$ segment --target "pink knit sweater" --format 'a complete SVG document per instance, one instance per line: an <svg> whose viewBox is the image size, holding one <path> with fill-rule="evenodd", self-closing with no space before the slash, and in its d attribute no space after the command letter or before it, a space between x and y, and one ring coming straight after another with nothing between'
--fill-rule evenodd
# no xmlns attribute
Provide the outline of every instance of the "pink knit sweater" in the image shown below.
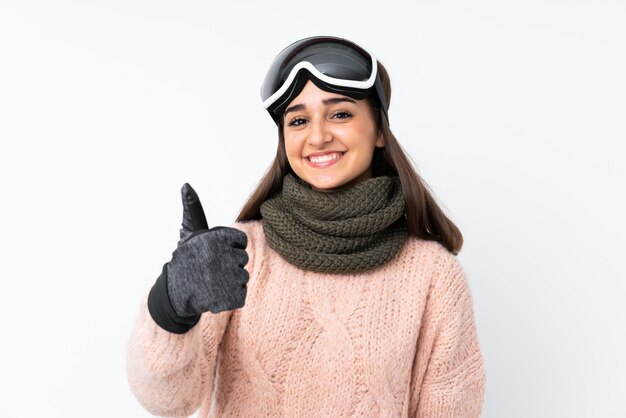
<svg viewBox="0 0 626 418"><path fill-rule="evenodd" d="M261 222L254 221L230 225L247 233L249 262L246 266L250 276L245 307L234 311L203 314L199 323L186 334L172 334L158 327L149 315L146 304L147 294L142 300L138 317L128 343L127 374L131 390L146 410L157 416L188 416L199 410L198 417L417 417L430 418L479 417L482 409L486 382L482 355L478 343L471 295L466 276L456 257L438 243L410 237L397 255L389 263L364 273L349 275L322 274L303 270L288 263L266 244Z"/></svg>

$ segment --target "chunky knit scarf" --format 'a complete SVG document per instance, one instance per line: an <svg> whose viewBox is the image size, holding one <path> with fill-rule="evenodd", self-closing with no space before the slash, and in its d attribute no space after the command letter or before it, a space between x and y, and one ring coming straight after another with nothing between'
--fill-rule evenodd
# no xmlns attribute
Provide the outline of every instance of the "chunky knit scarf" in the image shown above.
<svg viewBox="0 0 626 418"><path fill-rule="evenodd" d="M351 273L371 269L387 262L398 252L408 237L408 230L404 213L404 200L400 181L398 176L378 176L361 182L348 189L326 192L319 192L312 189L310 185L290 172L284 178L281 191L261 204L262 224L268 245L280 254L289 262L303 269L329 273Z"/></svg>

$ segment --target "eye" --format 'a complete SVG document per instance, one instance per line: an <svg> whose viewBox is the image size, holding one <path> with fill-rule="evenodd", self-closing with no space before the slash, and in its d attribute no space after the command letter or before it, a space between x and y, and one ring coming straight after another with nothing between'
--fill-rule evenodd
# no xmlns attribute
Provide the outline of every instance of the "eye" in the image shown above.
<svg viewBox="0 0 626 418"><path fill-rule="evenodd" d="M294 126L296 127L301 125L303 125L301 124L307 121L303 118L301 118L297 117L297 118L292 119L288 125L289 126ZM302 123L300 123L301 121Z"/></svg>
<svg viewBox="0 0 626 418"><path fill-rule="evenodd" d="M334 113L333 112L333 117L337 116L339 120L340 119L347 119L353 116L351 112L341 110Z"/></svg>

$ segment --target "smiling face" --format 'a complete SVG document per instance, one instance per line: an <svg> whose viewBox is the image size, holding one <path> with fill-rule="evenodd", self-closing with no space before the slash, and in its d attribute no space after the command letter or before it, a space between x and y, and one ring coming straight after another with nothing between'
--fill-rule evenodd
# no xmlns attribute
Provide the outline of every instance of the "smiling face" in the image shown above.
<svg viewBox="0 0 626 418"><path fill-rule="evenodd" d="M371 108L366 99L355 100L347 96L322 90L309 80L301 92L286 108L283 121L286 154L291 167L297 176L311 185L315 191L328 191L347 188L371 177L371 164L375 147L384 147L384 140L382 134L376 127Z"/></svg>

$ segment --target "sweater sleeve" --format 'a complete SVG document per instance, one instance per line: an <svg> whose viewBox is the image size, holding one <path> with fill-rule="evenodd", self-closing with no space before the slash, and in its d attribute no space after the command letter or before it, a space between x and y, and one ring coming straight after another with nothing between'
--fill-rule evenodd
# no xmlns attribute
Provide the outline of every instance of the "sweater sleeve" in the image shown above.
<svg viewBox="0 0 626 418"><path fill-rule="evenodd" d="M436 274L431 284L419 334L418 347L413 367L411 385L410 416L420 418L479 418L482 412L486 380L483 360L478 341L472 298L466 275L456 257L448 252L437 261Z"/></svg>
<svg viewBox="0 0 626 418"><path fill-rule="evenodd" d="M167 331L159 326L151 316L148 307L148 291L140 304L139 314L132 331L127 346L126 368L129 387L141 405L153 415L168 417L190 416L197 411L204 401L211 402L214 384L218 351L234 310L216 313L206 312L200 315L199 322L185 333L175 333ZM249 224L236 222L229 226L244 231L248 237L247 252L250 260L245 267L252 279L263 258L254 256L258 251L258 242L253 238L255 229Z"/></svg>
<svg viewBox="0 0 626 418"><path fill-rule="evenodd" d="M153 415L168 417L192 415L199 407L203 399L212 394L218 347L232 312L226 311L215 314L209 312L202 314L199 324L183 334L177 334L166 331L156 324L148 311L146 294L141 303L140 311L127 346L127 378L131 390L141 405Z"/></svg>

